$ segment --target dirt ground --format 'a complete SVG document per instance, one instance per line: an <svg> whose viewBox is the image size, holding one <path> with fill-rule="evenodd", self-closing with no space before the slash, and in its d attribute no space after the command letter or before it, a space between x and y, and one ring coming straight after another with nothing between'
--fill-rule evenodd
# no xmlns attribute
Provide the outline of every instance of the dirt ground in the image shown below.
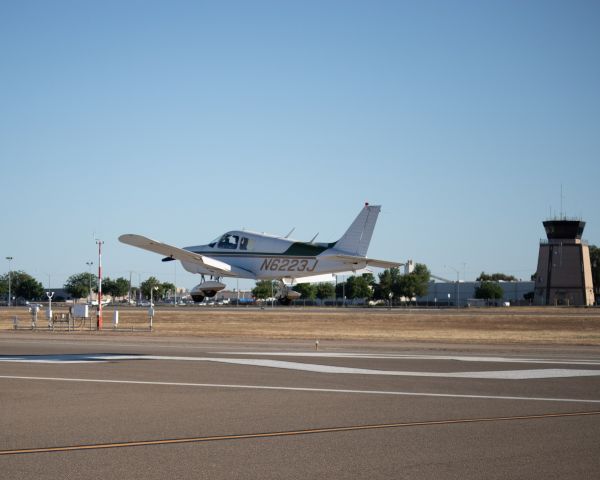
<svg viewBox="0 0 600 480"><path fill-rule="evenodd" d="M191 306L187 307L156 307L152 336L170 336L235 337L324 340L435 341L470 343L522 343L578 345L600 345L600 309L594 308L511 307L507 308L445 309L400 309L330 308L298 307L290 308L206 307ZM149 331L148 312L146 308L120 307L118 329L113 328L113 306L104 308L104 331L93 333L105 335L138 334ZM0 331L14 331L14 317L18 318L18 331L31 331L31 317L26 307L0 308ZM90 321L75 320L75 331L68 334L90 333ZM37 331L49 331L44 311L39 312L37 324ZM65 323L56 323L54 333L67 334ZM67 313L67 307L53 307L54 314ZM95 329L95 318L91 326Z"/></svg>

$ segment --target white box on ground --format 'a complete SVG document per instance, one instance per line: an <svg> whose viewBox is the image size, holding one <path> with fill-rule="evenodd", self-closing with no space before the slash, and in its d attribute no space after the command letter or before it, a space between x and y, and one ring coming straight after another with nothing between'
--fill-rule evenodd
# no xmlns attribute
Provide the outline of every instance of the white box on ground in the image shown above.
<svg viewBox="0 0 600 480"><path fill-rule="evenodd" d="M76 318L89 318L89 309L87 304L74 304L73 307L73 316Z"/></svg>

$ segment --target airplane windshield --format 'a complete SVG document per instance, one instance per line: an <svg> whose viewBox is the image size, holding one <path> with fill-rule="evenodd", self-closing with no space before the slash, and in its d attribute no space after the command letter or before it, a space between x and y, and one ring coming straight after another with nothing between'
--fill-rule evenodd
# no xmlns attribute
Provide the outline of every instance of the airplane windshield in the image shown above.
<svg viewBox="0 0 600 480"><path fill-rule="evenodd" d="M239 236L230 234L224 234L220 239L218 243L218 248L229 249L236 249L238 245L239 240Z"/></svg>

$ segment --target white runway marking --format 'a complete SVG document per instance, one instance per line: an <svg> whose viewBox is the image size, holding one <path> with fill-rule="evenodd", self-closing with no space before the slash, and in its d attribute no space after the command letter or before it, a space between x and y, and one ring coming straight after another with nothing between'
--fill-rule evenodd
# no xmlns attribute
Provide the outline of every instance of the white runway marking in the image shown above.
<svg viewBox="0 0 600 480"><path fill-rule="evenodd" d="M137 360L186 361L198 361L273 368L331 374L347 374L422 377L484 379L520 380L527 379L560 378L591 376L600 376L600 370L586 369L539 369L517 370L457 372L435 372L380 370L285 361L266 359L230 358L216 357L195 357L144 355L80 354L76 355L14 356L6 356L0 357L0 362L37 363L90 363L112 361Z"/></svg>
<svg viewBox="0 0 600 480"><path fill-rule="evenodd" d="M380 395L405 396L432 397L499 400L560 402L565 403L586 403L599 404L600 400L596 399L585 399L538 397L501 396L485 395L453 394L420 392L365 390L337 389L318 388L253 385L218 384L191 383L125 380L94 379L86 378L50 377L23 376L0 375L0 379L15 380L71 382L110 384L145 385L154 386L211 388L226 389L240 389L286 391L310 392L319 393L334 393Z"/></svg>
<svg viewBox="0 0 600 480"><path fill-rule="evenodd" d="M279 356L290 357L327 358L381 359L416 360L451 360L463 362L494 363L556 364L567 365L600 365L600 360L584 360L556 359L521 357L474 356L459 356L411 354L373 354L351 353L306 352L215 352L224 355L279 357Z"/></svg>

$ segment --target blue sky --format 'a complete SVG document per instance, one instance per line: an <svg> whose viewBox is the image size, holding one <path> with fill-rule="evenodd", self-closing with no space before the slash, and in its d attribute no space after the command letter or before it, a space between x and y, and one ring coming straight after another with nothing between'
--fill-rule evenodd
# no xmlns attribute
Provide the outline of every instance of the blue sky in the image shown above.
<svg viewBox="0 0 600 480"><path fill-rule="evenodd" d="M535 270L543 220L560 210L560 188L564 188L564 212L587 220L585 239L600 245L599 182L600 171L600 3L592 1L363 1L241 2L161 1L7 1L0 3L0 192L3 197L0 273L9 270L5 256L13 256L12 268L28 271L45 284L61 285L70 274L88 270L85 261L98 261L94 236L104 239L104 275L146 278L149 274L191 288L199 279L160 261L159 256L118 243L121 233L138 233L181 246L205 243L228 229L241 228L284 234L296 226L294 237L307 241L319 231L319 241L333 241L343 233L365 201L384 205L368 254L378 259L423 261L437 275L455 278L451 265L471 280L482 271L500 271L527 279Z"/></svg>

